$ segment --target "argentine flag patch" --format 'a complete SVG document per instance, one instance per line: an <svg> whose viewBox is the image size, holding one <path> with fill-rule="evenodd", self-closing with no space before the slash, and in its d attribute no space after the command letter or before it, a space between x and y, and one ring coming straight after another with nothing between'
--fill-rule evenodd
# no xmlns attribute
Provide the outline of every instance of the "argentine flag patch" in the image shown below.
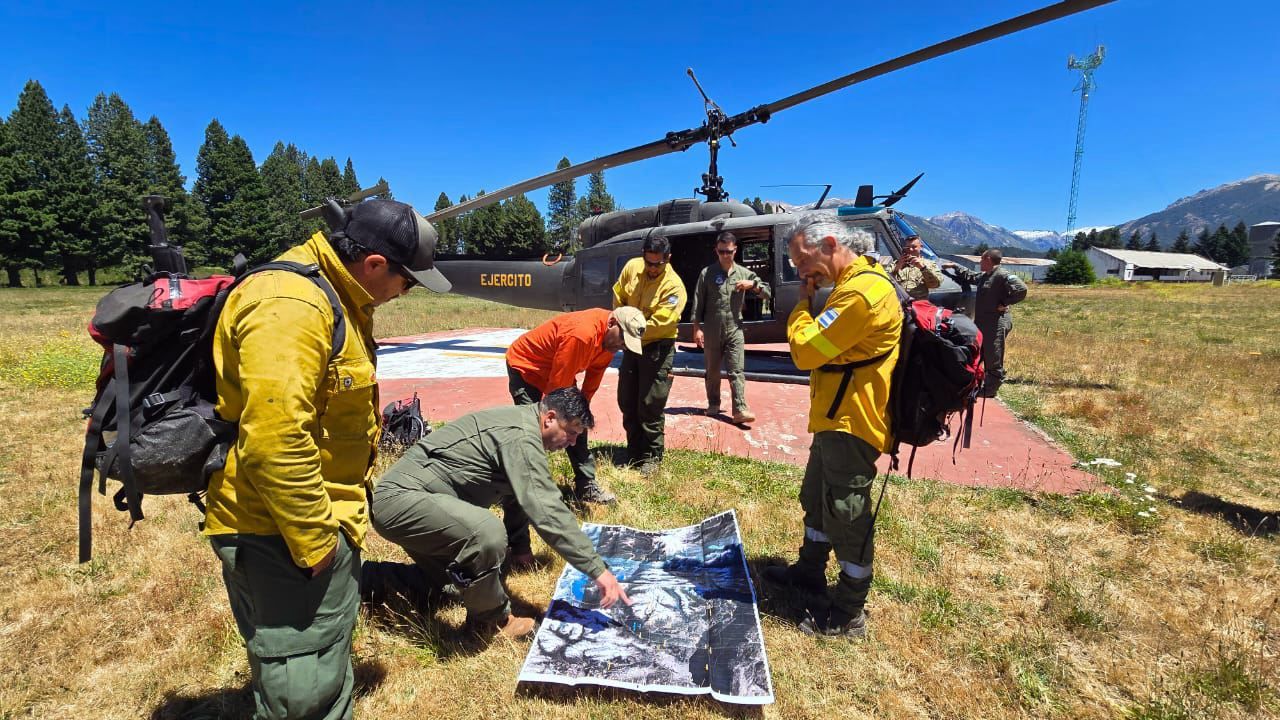
<svg viewBox="0 0 1280 720"><path fill-rule="evenodd" d="M672 306L678 305L679 301L678 296L673 294L667 298L667 303Z"/></svg>
<svg viewBox="0 0 1280 720"><path fill-rule="evenodd" d="M838 317L840 312L833 308L825 311L816 318L817 323L824 329L828 328Z"/></svg>

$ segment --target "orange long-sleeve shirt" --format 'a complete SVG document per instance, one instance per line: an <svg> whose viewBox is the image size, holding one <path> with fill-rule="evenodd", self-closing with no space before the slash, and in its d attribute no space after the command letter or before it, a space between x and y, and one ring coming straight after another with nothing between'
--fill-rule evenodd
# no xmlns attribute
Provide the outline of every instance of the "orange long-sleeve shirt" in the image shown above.
<svg viewBox="0 0 1280 720"><path fill-rule="evenodd" d="M589 401L600 385L604 371L613 359L614 353L603 349L603 342L611 312L600 307L562 314L523 334L512 343L506 354L507 364L518 372L524 380L544 393L563 387L573 386L578 373L586 371L581 390Z"/></svg>

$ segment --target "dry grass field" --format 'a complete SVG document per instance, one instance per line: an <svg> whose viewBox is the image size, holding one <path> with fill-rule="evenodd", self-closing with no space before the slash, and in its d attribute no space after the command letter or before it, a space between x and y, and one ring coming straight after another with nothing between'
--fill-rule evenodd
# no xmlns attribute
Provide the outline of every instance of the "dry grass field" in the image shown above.
<svg viewBox="0 0 1280 720"><path fill-rule="evenodd" d="M429 616L362 618L355 643L360 718L713 718L725 716L891 718L1106 718L1163 719L1280 717L1279 558L1275 512L1279 510L1280 422L1280 284L1221 288L1158 286L1052 289L1038 286L1017 310L1008 363L1013 380L1002 392L1014 408L1063 442L1080 459L1114 457L1122 466L1100 470L1104 491L1072 497L960 488L923 480L892 479L881 514L869 636L862 642L814 640L796 630L791 598L763 595L765 636L778 702L760 711L706 701L610 692L536 692L515 686L527 644L478 645L460 635L462 608L448 606ZM0 290L0 718L240 718L247 710L247 665L213 555L196 530L197 514L181 499L151 499L147 519L131 530L106 499L95 496L96 558L85 566L75 563L75 492L85 407L98 356L82 329L101 290L80 289ZM800 529L795 498L800 469L702 453L672 452L661 474L649 480L603 462L600 477L622 499L616 508L590 510L589 519L648 527L682 525L729 506L737 509L752 564L792 557ZM457 298L417 294L387 308L378 321L380 337L454 327L532 325L546 315ZM513 595L524 603L545 607L562 564L536 543L544 567L509 579ZM366 559L402 559L395 548L374 537ZM562 455L553 461L562 477L569 469Z"/></svg>

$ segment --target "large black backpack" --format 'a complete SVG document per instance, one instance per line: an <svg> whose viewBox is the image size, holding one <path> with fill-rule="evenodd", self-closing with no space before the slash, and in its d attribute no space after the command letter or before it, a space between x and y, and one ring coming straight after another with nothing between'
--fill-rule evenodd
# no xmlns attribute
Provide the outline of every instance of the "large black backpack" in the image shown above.
<svg viewBox="0 0 1280 720"><path fill-rule="evenodd" d="M224 466L227 450L236 437L237 425L220 419L213 413L216 400L212 348L214 328L229 293L252 274L271 270L295 272L311 279L327 296L335 317L331 361L341 350L346 336L341 302L317 266L276 260L239 273L194 280L183 273L153 273L143 281L119 287L100 299L89 327L90 334L105 350L92 405L84 411L88 420L79 487L79 561L86 562L91 556L91 493L95 470L99 476L98 491L105 495L107 478L122 482L113 498L116 508L129 513L131 525L142 518L143 495L186 494L203 511L201 497L212 474Z"/></svg>
<svg viewBox="0 0 1280 720"><path fill-rule="evenodd" d="M894 278L866 269L856 275L873 274L893 284L904 315L896 365L891 379L887 418L895 442L891 451L893 469L897 469L899 447L904 444L912 446L907 470L910 477L916 448L950 437L952 417L960 415L961 429L956 434L956 445L970 446L974 405L984 376L981 351L982 337L975 323L966 316L934 305L927 300L914 300ZM834 418L856 368L878 363L891 353L885 353L879 356L849 363L823 365L822 370L843 373L842 379L826 416Z"/></svg>

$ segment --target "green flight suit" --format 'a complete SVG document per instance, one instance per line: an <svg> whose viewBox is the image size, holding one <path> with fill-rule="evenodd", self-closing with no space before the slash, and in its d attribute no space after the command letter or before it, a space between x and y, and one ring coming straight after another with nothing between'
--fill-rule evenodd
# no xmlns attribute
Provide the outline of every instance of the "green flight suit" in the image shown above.
<svg viewBox="0 0 1280 720"><path fill-rule="evenodd" d="M438 429L415 444L376 482L371 505L372 525L382 536L403 547L430 580L439 584L451 581L461 589L470 622L501 622L510 612L509 599L501 583L499 569L506 555L507 532L500 520L488 508L516 499L541 537L572 566L593 579L608 569L561 498L560 490L552 478L539 427L537 405L497 407L466 415Z"/></svg>
<svg viewBox="0 0 1280 720"><path fill-rule="evenodd" d="M735 263L727 272L716 262L702 270L694 289L691 320L701 326L704 336L705 382L709 409L719 409L720 403L721 365L725 366L730 382L733 413L743 414L748 408L745 396L744 349L742 322L742 307L748 293L766 299L772 298L770 288L751 270ZM736 284L742 280L754 282L759 291L736 291Z"/></svg>
<svg viewBox="0 0 1280 720"><path fill-rule="evenodd" d="M1003 362L1006 338L1013 328L1009 307L1024 299L1028 291L1027 286L1021 278L998 266L990 272L979 272L960 267L955 268L957 276L977 286L975 316L974 320L983 337L983 361L985 368L985 378L981 394L986 397L994 397L1006 376ZM1001 306L1007 307L1004 313L997 309Z"/></svg>

